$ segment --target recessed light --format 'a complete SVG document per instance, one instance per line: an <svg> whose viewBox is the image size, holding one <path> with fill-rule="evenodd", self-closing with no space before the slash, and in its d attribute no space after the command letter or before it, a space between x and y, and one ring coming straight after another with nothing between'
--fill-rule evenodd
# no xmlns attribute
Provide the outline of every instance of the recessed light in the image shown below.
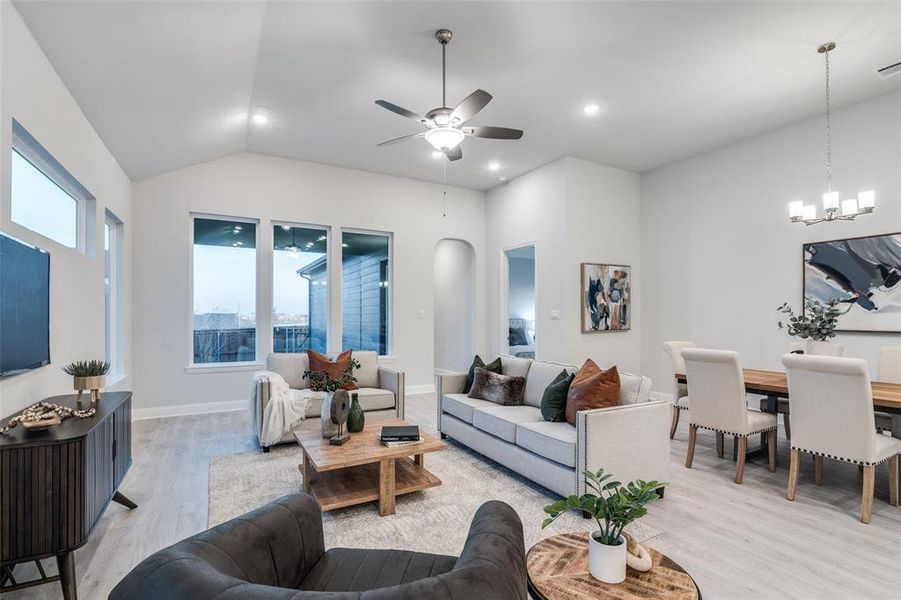
<svg viewBox="0 0 901 600"><path fill-rule="evenodd" d="M488 165L489 170L494 171L498 171L500 168L500 164L496 162L493 162Z"/></svg>
<svg viewBox="0 0 901 600"><path fill-rule="evenodd" d="M436 150L431 153L432 158L435 159L439 159L443 157L444 153L440 151Z"/></svg>
<svg viewBox="0 0 901 600"><path fill-rule="evenodd" d="M502 175L498 177L499 182L500 181L503 182L507 180L507 177L503 175Z"/></svg>
<svg viewBox="0 0 901 600"><path fill-rule="evenodd" d="M597 114L600 110L600 106L596 104L588 104L582 107L582 112L586 115L591 116Z"/></svg>
<svg viewBox="0 0 901 600"><path fill-rule="evenodd" d="M257 106L253 112L251 118L254 123L258 125L263 125L267 123L269 119L268 110L264 107Z"/></svg>

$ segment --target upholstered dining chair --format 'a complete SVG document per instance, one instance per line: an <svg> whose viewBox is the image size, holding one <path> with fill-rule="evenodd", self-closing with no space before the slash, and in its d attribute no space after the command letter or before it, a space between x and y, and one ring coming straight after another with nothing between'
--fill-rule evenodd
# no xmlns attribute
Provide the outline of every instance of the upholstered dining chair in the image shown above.
<svg viewBox="0 0 901 600"><path fill-rule="evenodd" d="M672 369L673 395L673 407L672 422L670 434L670 439L673 439L677 429L681 411L689 409L688 389L686 384L680 383L675 379L675 375L679 373L685 373L685 363L682 357L681 353L683 349L696 347L694 343L689 341L669 341L664 343L664 351L669 357Z"/></svg>
<svg viewBox="0 0 901 600"><path fill-rule="evenodd" d="M768 436L769 468L771 472L776 469L777 415L748 410L744 381L738 354L731 351L691 348L686 348L682 352L686 370L691 406L689 413L690 431L686 463L687 469L692 466L698 428L713 430L717 437L717 453L720 458L724 456L723 439L725 434L736 436L738 443L735 482L741 485L745 464L748 436L765 432Z"/></svg>
<svg viewBox="0 0 901 600"><path fill-rule="evenodd" d="M880 358L878 368L877 380L881 382L890 383L901 384L901 346L886 346L880 348ZM892 419L890 414L884 412L876 411L875 414L876 425L878 430L892 431L893 427Z"/></svg>
<svg viewBox="0 0 901 600"><path fill-rule="evenodd" d="M863 466L863 483L861 517L862 523L869 523L871 518L876 465L889 460L890 492L890 503L897 507L899 502L899 485L898 458L901 453L901 440L877 433L875 428L872 392L867 362L861 359L787 354L781 359L786 369L793 419L793 436L791 442L791 465L787 496L789 501L795 499L800 463L800 452L814 455L816 484L822 485L822 466L824 457L857 464Z"/></svg>

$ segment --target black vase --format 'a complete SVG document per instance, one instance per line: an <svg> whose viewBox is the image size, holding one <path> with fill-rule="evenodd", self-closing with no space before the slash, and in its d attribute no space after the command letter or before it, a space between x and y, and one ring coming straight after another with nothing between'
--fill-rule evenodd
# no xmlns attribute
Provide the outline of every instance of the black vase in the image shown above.
<svg viewBox="0 0 901 600"><path fill-rule="evenodd" d="M352 399L347 421L347 430L352 433L361 432L365 425L365 414L359 403L357 393L352 393L351 395Z"/></svg>

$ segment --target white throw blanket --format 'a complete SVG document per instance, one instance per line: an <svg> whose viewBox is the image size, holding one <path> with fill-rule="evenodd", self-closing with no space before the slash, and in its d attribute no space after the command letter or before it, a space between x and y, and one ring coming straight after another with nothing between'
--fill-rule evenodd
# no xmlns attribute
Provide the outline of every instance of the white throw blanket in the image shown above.
<svg viewBox="0 0 901 600"><path fill-rule="evenodd" d="M307 389L299 390L290 388L282 376L278 373L266 371L261 371L254 374L251 396L251 402L255 404L259 380L263 378L268 379L270 391L269 401L265 406L262 417L261 446L269 446L278 443L284 435L293 431L303 420L312 398L321 393Z"/></svg>

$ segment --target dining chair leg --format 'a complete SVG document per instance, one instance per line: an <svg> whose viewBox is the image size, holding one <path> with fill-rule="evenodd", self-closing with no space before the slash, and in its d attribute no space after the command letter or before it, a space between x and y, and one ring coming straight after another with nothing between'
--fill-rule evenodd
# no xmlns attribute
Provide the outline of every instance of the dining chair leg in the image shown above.
<svg viewBox="0 0 901 600"><path fill-rule="evenodd" d="M823 483L823 471L824 457L820 455L814 455L814 476L816 485L821 486Z"/></svg>
<svg viewBox="0 0 901 600"><path fill-rule="evenodd" d="M742 482L745 465L747 450L747 437L743 436L738 436L738 452L736 469L735 480L735 484L741 484Z"/></svg>
<svg viewBox="0 0 901 600"><path fill-rule="evenodd" d="M783 426L786 438L786 439L791 440L791 433L790 418L789 413L783 413Z"/></svg>
<svg viewBox="0 0 901 600"><path fill-rule="evenodd" d="M721 432L716 432L716 450L718 458L724 458L724 434Z"/></svg>
<svg viewBox="0 0 901 600"><path fill-rule="evenodd" d="M673 405L672 423L670 433L670 439L673 439L677 430L681 410L677 405Z"/></svg>
<svg viewBox="0 0 901 600"><path fill-rule="evenodd" d="M690 469L692 465L695 448L697 433L697 426L690 423L689 433L689 437L687 453L685 466Z"/></svg>
<svg viewBox="0 0 901 600"><path fill-rule="evenodd" d="M901 463L901 456L897 455L890 459L888 464L889 474L890 502L892 506L899 506L899 480L901 477L901 473L899 473L899 463Z"/></svg>
<svg viewBox="0 0 901 600"><path fill-rule="evenodd" d="M768 441L767 445L768 447L769 469L770 472L775 472L777 464L777 430L774 429L768 432Z"/></svg>
<svg viewBox="0 0 901 600"><path fill-rule="evenodd" d="M788 485L787 498L790 502L795 500L795 498L800 465L800 451L792 447L790 455L790 469Z"/></svg>
<svg viewBox="0 0 901 600"><path fill-rule="evenodd" d="M875 465L864 465L864 471L861 513L861 522L865 524L869 524L871 519L873 499L874 497L875 469Z"/></svg>

